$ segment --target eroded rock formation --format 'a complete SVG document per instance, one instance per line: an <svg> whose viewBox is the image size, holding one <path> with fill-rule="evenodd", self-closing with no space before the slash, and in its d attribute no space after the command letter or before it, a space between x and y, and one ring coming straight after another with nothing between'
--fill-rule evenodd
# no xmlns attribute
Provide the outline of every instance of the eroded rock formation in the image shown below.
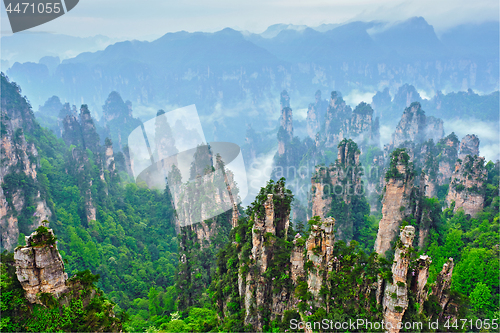
<svg viewBox="0 0 500 333"><path fill-rule="evenodd" d="M338 136L338 141L342 141L344 138L353 139L359 142L368 142L378 146L379 142L379 118L373 119L373 110L370 105L362 102L353 110L351 117L345 120Z"/></svg>
<svg viewBox="0 0 500 333"><path fill-rule="evenodd" d="M34 144L27 142L24 132L32 132L39 127L35 120L31 107L24 97L21 97L19 87L14 83L10 83L2 73L1 78L1 102L0 106L1 130L1 137L0 148L1 152L0 175L0 182L3 186L0 190L0 218L1 248L11 250L16 245L20 232L27 233L41 225L41 221L50 219L52 212L37 186L37 168L39 167L38 152ZM26 221L20 231L18 222L20 215ZM21 181L36 185L26 187L20 186ZM36 207L35 212L28 212L30 206Z"/></svg>
<svg viewBox="0 0 500 333"><path fill-rule="evenodd" d="M426 287L429 274L429 267L432 262L431 258L426 255L421 255L417 261L417 272L416 287L414 291L416 292L416 300L420 305L419 310L420 314L423 310L423 305L427 298L428 292L427 285Z"/></svg>
<svg viewBox="0 0 500 333"><path fill-rule="evenodd" d="M375 251L384 256L386 251L390 249L390 245L396 236L404 217L414 212L414 205L411 198L415 196L414 182L415 178L412 165L409 161L410 157L405 150L399 149L393 152L389 169L386 175L386 182L384 194L382 201L382 212L383 216L379 224L379 228L375 244Z"/></svg>
<svg viewBox="0 0 500 333"><path fill-rule="evenodd" d="M285 154L285 149L286 144L290 142L293 138L293 125L292 110L290 107L290 98L286 90L281 93L280 104L281 108L280 127L278 134L278 153L280 157Z"/></svg>
<svg viewBox="0 0 500 333"><path fill-rule="evenodd" d="M26 246L17 248L14 252L14 257L16 265L16 272L18 279L26 293L26 297L31 303L40 302L37 297L37 293L50 293L58 297L67 291L66 281L68 276L64 271L64 264L61 256L57 248L57 244L53 241L54 237L52 229L42 228L44 232L35 232L26 237Z"/></svg>
<svg viewBox="0 0 500 333"><path fill-rule="evenodd" d="M450 296L449 291L450 291L451 281L454 264L453 258L449 258L447 262L443 266L441 271L436 279L436 282L432 289L432 294L436 296L439 304L443 312L446 308L450 300Z"/></svg>
<svg viewBox="0 0 500 333"><path fill-rule="evenodd" d="M352 111L351 107L346 104L339 92L333 91L331 94L331 98L327 109L325 123L325 147L333 147L337 145L339 141L338 137L341 127L345 120L351 118Z"/></svg>
<svg viewBox="0 0 500 333"><path fill-rule="evenodd" d="M458 160L455 165L455 170L452 176L449 191L446 200L449 206L454 202L455 202L454 212L459 208L463 208L465 213L474 216L483 208L484 202L484 185L487 178L487 171L484 166L484 157L481 157L468 155L462 160Z"/></svg>
<svg viewBox="0 0 500 333"><path fill-rule="evenodd" d="M306 121L307 121L307 132L310 138L314 140L315 140L316 136L320 129L320 124L319 113L316 109L315 105L311 103L312 104L309 104Z"/></svg>
<svg viewBox="0 0 500 333"><path fill-rule="evenodd" d="M364 198L364 190L361 178L363 174L361 165L359 160L360 152L355 142L351 140L343 140L338 146L338 153L336 162L327 168L323 166L317 167L315 174L311 180L311 197L312 217L318 216L322 219L327 216L334 205L342 207L345 212L345 219L337 222L337 229L335 237L340 240L351 241L354 231L354 222L351 217L351 206L354 201Z"/></svg>
<svg viewBox="0 0 500 333"><path fill-rule="evenodd" d="M268 308L273 313L277 313L282 314L286 306L286 300L291 296L285 291L279 291L278 294L273 292L272 288L272 284L266 276L265 272L272 263L274 259L276 237L282 238L286 236L289 226L289 217L290 211L288 206L282 204L285 195L284 188L278 188L278 193L267 195L267 199L264 203L264 211L262 215L255 213L254 220L254 225L252 231L252 245L250 257L253 264L245 278L243 297L245 306L245 324L251 324L257 330L262 330L263 320L263 312L257 309ZM279 297L280 302L273 302L270 307L268 301L275 298ZM275 204L275 195L277 200L278 205Z"/></svg>
<svg viewBox="0 0 500 333"><path fill-rule="evenodd" d="M412 245L413 239L415 235L415 228L412 226L406 226L401 231L399 240L396 244L396 247L393 266L392 265L393 283L388 283L386 286L383 298L383 303L384 319L388 332L393 333L397 333L401 330L398 327L402 320L404 313L408 307L408 298L407 275L410 262L408 252Z"/></svg>
<svg viewBox="0 0 500 333"><path fill-rule="evenodd" d="M306 261L312 262L312 268L309 272L307 278L308 289L313 295L315 300L319 301L321 297L319 294L321 288L325 282L327 277L327 274L332 271L334 262L333 259L334 233L335 220L332 217L324 219L317 224L312 225L310 234L306 244L307 253L306 254Z"/></svg>
<svg viewBox="0 0 500 333"><path fill-rule="evenodd" d="M469 134L462 138L460 145L460 153L458 157L459 159L463 159L468 155L475 156L479 156L479 147L480 141L478 137L474 134L470 135Z"/></svg>
<svg viewBox="0 0 500 333"><path fill-rule="evenodd" d="M455 163L458 157L458 144L459 144L457 136L453 133L452 133L438 142L441 144L442 150L439 155L441 156L439 162L439 168L437 177L437 181L438 185L441 185L449 183L453 172Z"/></svg>
<svg viewBox="0 0 500 333"><path fill-rule="evenodd" d="M420 144L427 140L432 139L436 142L444 137L443 120L432 117L427 117L419 102L413 102L405 109L393 135L390 143L384 147L386 154L390 153L393 149L401 147L407 142L411 142L411 144L416 145Z"/></svg>
<svg viewBox="0 0 500 333"><path fill-rule="evenodd" d="M111 140L106 140L105 151L105 161L104 165L107 171L108 170L112 175L115 171L115 163L114 159L113 146Z"/></svg>

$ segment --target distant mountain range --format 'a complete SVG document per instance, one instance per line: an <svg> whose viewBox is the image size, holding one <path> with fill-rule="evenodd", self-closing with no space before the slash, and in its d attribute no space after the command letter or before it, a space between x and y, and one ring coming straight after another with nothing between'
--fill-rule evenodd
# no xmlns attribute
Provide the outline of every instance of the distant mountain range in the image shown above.
<svg viewBox="0 0 500 333"><path fill-rule="evenodd" d="M120 39L107 37L102 35L84 38L59 34L54 34L42 32L38 33L26 32L22 32L7 36L3 36L0 40L2 48L1 55L1 59L12 66L16 62L24 63L25 62L38 62L41 58L46 56L57 57L64 59L73 57L83 52L94 52L102 49L111 44L116 43Z"/></svg>
<svg viewBox="0 0 500 333"><path fill-rule="evenodd" d="M142 116L148 116L160 108L166 109L195 103L201 116L212 120L224 118L225 130L229 132L236 113L264 126L276 118L279 102L276 97L282 89L287 89L290 95L306 107L316 90L323 90L326 94L334 90L341 91L346 95L354 89L362 91L382 91L388 87L393 97L404 82L424 91L465 91L470 88L477 92L490 92L499 89L499 22L457 26L438 38L433 28L421 16L390 25L382 22L354 22L342 25L325 25L315 28L282 24L272 26L260 34L243 33L227 28L216 33L186 32L169 33L152 42L126 41L115 43L100 51L82 53L57 65L57 59L46 58L38 63L14 63L6 74L23 87L23 91L34 105L42 105L50 97L57 94L63 102L79 105L86 102L93 113L98 112L111 91L118 91L124 99L133 102L137 110L144 110Z"/></svg>

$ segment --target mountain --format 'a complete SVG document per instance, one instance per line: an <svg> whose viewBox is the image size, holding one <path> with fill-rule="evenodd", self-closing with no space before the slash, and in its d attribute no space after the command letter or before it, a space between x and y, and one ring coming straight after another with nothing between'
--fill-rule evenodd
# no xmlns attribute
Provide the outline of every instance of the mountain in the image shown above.
<svg viewBox="0 0 500 333"><path fill-rule="evenodd" d="M389 26L382 22L352 22L319 31L311 28L286 25L271 26L265 35L241 33L229 28L214 33L186 32L169 33L152 42L126 41L113 44L101 51L82 53L73 58L65 59L56 68L54 59L44 59L39 63L15 63L7 74L20 84L35 105L41 105L54 94L70 104L88 103L90 110L100 110L110 91L116 91L136 105L155 109L196 104L202 115L209 116L219 107L222 111L217 116L209 117L211 123L204 129L209 137L242 142L244 137L239 131L232 131L232 110L243 110L243 114L258 113L259 117L244 120L249 124L268 127L268 120L277 116L265 111L279 102L275 97L285 87L296 101L305 99L317 90L334 88L348 94L355 89L370 87L390 88L393 93L405 82L425 91L454 91L471 89L488 92L498 89L498 55L492 51L482 52L489 42L491 51L498 42L494 29L489 24L476 29L467 27L445 33L441 42L431 26L421 16ZM468 52L456 52L461 32L467 30L468 41L482 40L479 49L468 48ZM214 133L214 121L228 124L220 134ZM143 116L155 116L151 113Z"/></svg>
<svg viewBox="0 0 500 333"><path fill-rule="evenodd" d="M400 56L406 59L414 60L418 59L422 61L425 60L438 59L445 55L444 48L434 31L433 27L427 23L423 17L413 17L403 22L391 26L379 32L374 32L371 36L380 46L389 52Z"/></svg>
<svg viewBox="0 0 500 333"><path fill-rule="evenodd" d="M277 36L281 31L286 30L291 30L300 31L305 29L309 27L303 25L283 24L275 24L270 26L269 26L265 31L259 34L261 37L266 38L272 38Z"/></svg>
<svg viewBox="0 0 500 333"><path fill-rule="evenodd" d="M59 57L63 59L73 57L83 52L94 52L103 48L117 41L117 39L99 35L85 38L66 35L41 32L36 33L28 32L22 32L1 37L0 42L2 46L2 51L1 58L8 61L12 64L16 62L24 63L25 62L38 62L42 57L49 56Z"/></svg>
<svg viewBox="0 0 500 333"><path fill-rule="evenodd" d="M442 34L440 38L444 46L457 55L466 55L475 54L479 56L490 57L499 57L499 40L500 33L499 22L485 22L480 24L463 24L452 28Z"/></svg>

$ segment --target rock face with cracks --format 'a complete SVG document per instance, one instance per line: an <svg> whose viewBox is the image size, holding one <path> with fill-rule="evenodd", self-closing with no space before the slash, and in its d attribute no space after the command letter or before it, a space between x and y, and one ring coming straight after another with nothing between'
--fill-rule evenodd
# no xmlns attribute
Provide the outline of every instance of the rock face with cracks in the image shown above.
<svg viewBox="0 0 500 333"><path fill-rule="evenodd" d="M68 290L66 285L67 275L64 271L64 263L55 243L49 242L54 236L52 229L46 229L46 233L40 233L36 231L26 238L26 246L17 248L14 253L14 257L16 265L16 274L18 279L26 293L26 297L30 303L39 302L36 294L43 293L50 293L58 297Z"/></svg>
<svg viewBox="0 0 500 333"><path fill-rule="evenodd" d="M393 333L398 333L400 329L398 327L402 320L405 311L408 307L408 289L406 284L408 269L410 263L408 251L412 246L412 242L415 235L415 228L412 226L407 226L401 231L399 241L397 242L393 266L392 265L393 283L388 283L386 286L383 299L384 319L388 332Z"/></svg>
<svg viewBox="0 0 500 333"><path fill-rule="evenodd" d="M450 205L454 202L455 204L454 211L462 207L465 213L474 216L483 208L485 197L484 191L485 182L487 178L487 171L484 166L484 158L482 157L468 155L462 160L458 160L455 166L455 170L452 176L449 191L445 201Z"/></svg>
<svg viewBox="0 0 500 333"><path fill-rule="evenodd" d="M20 232L27 233L41 225L42 221L50 219L53 214L39 188L38 176L39 156L35 145L26 139L25 133L31 133L39 127L35 120L31 107L26 99L20 95L20 88L14 83L9 82L2 73L1 78L0 124L1 128L0 143L1 156L0 171L0 211L0 223L1 245L4 249L11 250L16 246ZM36 185L31 187L20 186L21 182ZM24 227L19 223L24 219ZM36 207L34 213L31 207Z"/></svg>
<svg viewBox="0 0 500 333"><path fill-rule="evenodd" d="M390 168L386 177L386 183L384 195L382 202L382 212L383 216L379 224L379 228L375 244L375 251L384 256L386 252L390 249L390 245L392 241L396 236L403 219L407 215L411 214L412 206L411 201L414 189L414 183L415 179L411 164L409 164L409 155L402 150L393 155Z"/></svg>

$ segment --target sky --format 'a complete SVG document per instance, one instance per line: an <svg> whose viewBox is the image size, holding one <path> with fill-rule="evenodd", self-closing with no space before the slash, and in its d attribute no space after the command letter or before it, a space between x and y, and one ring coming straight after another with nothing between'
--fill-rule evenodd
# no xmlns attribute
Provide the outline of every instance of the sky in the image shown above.
<svg viewBox="0 0 500 333"><path fill-rule="evenodd" d="M427 0L409 1L387 0L310 0L306 1L290 0L214 0L210 1L200 0L167 1L163 0L81 0L75 8L61 17L29 30L31 32L49 32L84 37L103 35L116 38L139 39L150 39L158 37L166 33L184 30L214 32L226 27L258 33L262 32L269 26L276 23L303 24L313 27L325 23L340 23L359 20L380 20L387 21L402 20L415 16L423 16L439 32L462 23L477 23L499 19L499 0ZM5 7L1 4L1 36L12 34L6 13Z"/></svg>

